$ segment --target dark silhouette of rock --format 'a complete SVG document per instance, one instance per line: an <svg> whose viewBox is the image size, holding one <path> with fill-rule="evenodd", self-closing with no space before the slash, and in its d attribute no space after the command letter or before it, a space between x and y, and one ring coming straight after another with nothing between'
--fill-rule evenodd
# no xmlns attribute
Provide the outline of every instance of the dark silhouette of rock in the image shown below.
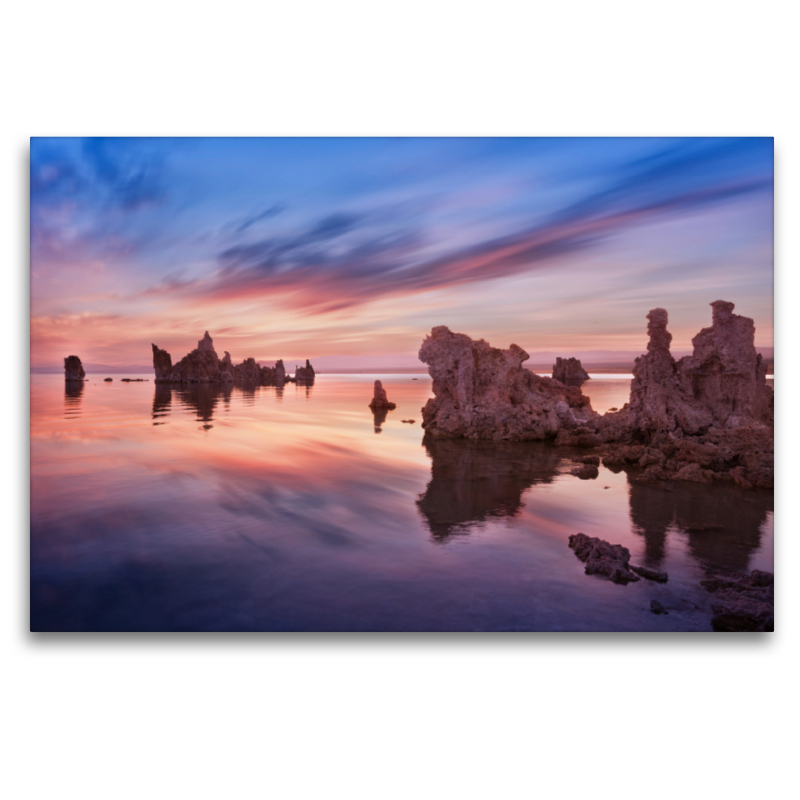
<svg viewBox="0 0 800 800"><path fill-rule="evenodd" d="M373 398L368 406L373 409L381 409L392 410L396 408L396 404L392 402L388 401L386 390L384 389L380 380L375 380L374 385L374 393Z"/></svg>
<svg viewBox="0 0 800 800"><path fill-rule="evenodd" d="M112 382L113 380L112 378L108 377L104 379L104 382Z"/></svg>
<svg viewBox="0 0 800 800"><path fill-rule="evenodd" d="M428 365L435 397L429 400L423 410L423 426L429 434L442 437L522 441L553 438L562 429L576 429L595 417L588 400L578 387L568 387L550 378L543 378L520 366L529 357L526 352L513 343L507 350L492 348L485 340L475 341L464 334L453 334L447 327L439 326L424 341L419 352L419 359Z"/></svg>
<svg viewBox="0 0 800 800"><path fill-rule="evenodd" d="M417 500L417 505L434 539L442 543L452 536L467 534L477 525L489 520L516 516L523 508L522 494L534 485L551 483L558 473L563 460L556 449L541 443L497 442L473 440L436 438L426 435L423 439L423 444L431 461L431 479L425 491Z"/></svg>
<svg viewBox="0 0 800 800"><path fill-rule="evenodd" d="M295 382L310 382L315 380L315 372L309 360L307 359L304 367L295 368Z"/></svg>
<svg viewBox="0 0 800 800"><path fill-rule="evenodd" d="M629 569L630 554L629 550L621 545L613 545L596 537L590 537L582 533L569 535L569 547L574 550L577 557L586 564L585 573L601 575L616 583L621 584L638 581L639 577Z"/></svg>
<svg viewBox="0 0 800 800"><path fill-rule="evenodd" d="M85 372L82 366L80 358L74 355L71 355L64 359L65 377L65 381L70 382L74 382L83 381L85 378Z"/></svg>
<svg viewBox="0 0 800 800"><path fill-rule="evenodd" d="M590 378L589 374L584 370L579 359L573 357L569 358L565 358L557 357L552 373L552 378L566 385L580 385Z"/></svg>
<svg viewBox="0 0 800 800"><path fill-rule="evenodd" d="M711 622L713 630L729 632L748 631L774 631L774 577L772 573L756 570L748 574L741 573L709 572L707 579L700 582L703 587L715 594L712 603L713 616Z"/></svg>
<svg viewBox="0 0 800 800"><path fill-rule="evenodd" d="M286 379L283 361L279 360L274 367L261 366L252 358L248 358L238 365L234 365L229 352L225 351L223 358L219 359L213 345L213 341L207 330L203 338L198 341L198 347L174 365L168 352L152 344L154 369L157 383L223 383L236 382L273 385L282 385Z"/></svg>

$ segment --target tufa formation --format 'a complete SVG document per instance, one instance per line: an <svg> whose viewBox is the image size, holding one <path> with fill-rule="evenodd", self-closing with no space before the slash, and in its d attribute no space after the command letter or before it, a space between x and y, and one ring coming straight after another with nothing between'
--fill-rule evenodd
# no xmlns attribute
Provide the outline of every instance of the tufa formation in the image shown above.
<svg viewBox="0 0 800 800"><path fill-rule="evenodd" d="M65 381L69 382L78 381L83 381L85 378L85 373L80 358L74 355L71 355L64 359L65 377Z"/></svg>

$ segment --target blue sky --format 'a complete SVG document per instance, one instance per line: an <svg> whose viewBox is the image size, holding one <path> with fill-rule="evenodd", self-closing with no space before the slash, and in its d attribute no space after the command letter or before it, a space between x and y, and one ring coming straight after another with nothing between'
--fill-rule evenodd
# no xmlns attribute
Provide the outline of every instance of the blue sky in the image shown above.
<svg viewBox="0 0 800 800"><path fill-rule="evenodd" d="M31 141L32 364L42 366L77 351L84 360L115 364L146 363L151 340L182 355L206 329L237 359L316 358L326 363L412 364L424 334L439 323L506 348L513 340L530 352L636 351L645 348L645 313L656 305L669 309L674 350L689 349L691 337L710 321L709 302L724 298L756 321L756 344L772 345L773 199L773 139L37 139Z"/></svg>

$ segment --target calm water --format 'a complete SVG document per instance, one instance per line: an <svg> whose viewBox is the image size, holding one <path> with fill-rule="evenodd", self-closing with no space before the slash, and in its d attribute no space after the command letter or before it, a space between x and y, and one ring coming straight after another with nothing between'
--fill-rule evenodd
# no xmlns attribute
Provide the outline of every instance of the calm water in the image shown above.
<svg viewBox="0 0 800 800"><path fill-rule="evenodd" d="M104 383L99 375L75 390L66 389L61 375L31 377L31 629L48 630L710 630L710 596L699 585L705 566L773 570L772 492L745 492L732 487L675 484L663 489L641 486L602 467L597 480L582 481L570 475L570 451L536 443L512 445L422 440L420 408L430 395L430 379L424 375L321 375L313 387L172 389L152 383ZM585 573L567 543L568 535L580 531L626 545L636 561L670 572L666 586L645 581L621 587ZM605 376L583 385L598 412L625 404L630 380ZM368 408L374 377L380 377L397 407L381 421ZM671 611L668 616L652 615L648 603L655 597Z"/></svg>

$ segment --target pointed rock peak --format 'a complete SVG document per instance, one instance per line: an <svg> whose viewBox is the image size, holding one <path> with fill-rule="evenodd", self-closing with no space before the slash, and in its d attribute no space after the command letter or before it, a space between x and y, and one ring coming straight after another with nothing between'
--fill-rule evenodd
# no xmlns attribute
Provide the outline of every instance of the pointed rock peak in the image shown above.
<svg viewBox="0 0 800 800"><path fill-rule="evenodd" d="M203 338L198 341L198 350L205 351L214 351L213 341L208 332L206 331Z"/></svg>

